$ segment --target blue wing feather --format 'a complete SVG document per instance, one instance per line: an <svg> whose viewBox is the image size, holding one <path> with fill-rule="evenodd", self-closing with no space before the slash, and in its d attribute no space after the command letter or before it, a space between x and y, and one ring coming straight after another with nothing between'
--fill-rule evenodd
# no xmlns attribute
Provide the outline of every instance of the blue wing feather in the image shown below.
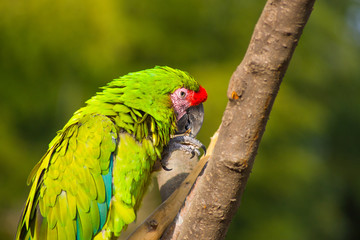
<svg viewBox="0 0 360 240"><path fill-rule="evenodd" d="M104 225L106 221L107 215L109 209L110 203L112 196L112 181L113 161L113 152L110 157L109 171L108 174L102 176L105 186L105 192L106 198L104 203L98 203L98 205L100 216L100 224L99 231L101 230Z"/></svg>
<svg viewBox="0 0 360 240"><path fill-rule="evenodd" d="M104 182L105 188L105 192L106 198L104 202L102 203L97 203L99 211L100 218L100 222L99 229L95 232L101 231L101 230L104 225L106 221L107 215L109 208L112 195L112 180L113 160L113 154L111 154L110 159L109 170L108 174L102 176ZM79 223L80 219L78 215L76 221L77 228L78 230L81 224ZM77 231L77 238L75 239L79 240L81 239L80 232L82 231Z"/></svg>

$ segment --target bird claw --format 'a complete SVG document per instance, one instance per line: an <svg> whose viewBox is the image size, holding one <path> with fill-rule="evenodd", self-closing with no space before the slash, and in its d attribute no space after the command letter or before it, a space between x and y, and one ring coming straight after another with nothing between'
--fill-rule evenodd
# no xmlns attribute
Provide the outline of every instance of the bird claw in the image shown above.
<svg viewBox="0 0 360 240"><path fill-rule="evenodd" d="M191 160L195 155L195 151L192 151L191 154L191 158L190 156Z"/></svg>
<svg viewBox="0 0 360 240"><path fill-rule="evenodd" d="M165 163L161 160L160 162L161 164L162 169L166 171L171 171L172 169L171 167L170 169L166 167Z"/></svg>
<svg viewBox="0 0 360 240"><path fill-rule="evenodd" d="M168 171L172 170L166 167L166 163L172 152L178 150L184 151L191 154L191 160L195 155L200 156L201 152L200 154L199 148L203 149L204 153L205 156L206 154L206 147L198 140L192 137L185 135L181 135L183 136L176 136L170 139L168 146L164 149L164 151L162 155L161 165L164 170Z"/></svg>

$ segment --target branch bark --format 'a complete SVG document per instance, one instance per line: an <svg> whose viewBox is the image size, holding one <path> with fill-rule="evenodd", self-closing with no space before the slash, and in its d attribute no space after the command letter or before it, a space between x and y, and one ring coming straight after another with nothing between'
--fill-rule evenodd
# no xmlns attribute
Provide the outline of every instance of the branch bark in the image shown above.
<svg viewBox="0 0 360 240"><path fill-rule="evenodd" d="M230 222L239 207L242 195L249 177L261 138L264 132L267 121L281 82L304 27L310 15L315 0L268 0L256 26L249 46L243 60L236 70L231 78L227 94L229 101L223 116L222 123L219 129L219 136L213 154L209 159L208 165L203 174L197 181L172 227L171 233L167 232L162 239L224 239Z"/></svg>

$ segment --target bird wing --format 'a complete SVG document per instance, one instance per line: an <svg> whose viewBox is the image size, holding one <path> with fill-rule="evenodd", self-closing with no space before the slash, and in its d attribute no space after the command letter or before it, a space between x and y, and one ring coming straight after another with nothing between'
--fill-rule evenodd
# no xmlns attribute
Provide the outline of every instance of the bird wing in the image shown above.
<svg viewBox="0 0 360 240"><path fill-rule="evenodd" d="M107 116L92 114L70 121L58 134L50 145L49 149L42 159L34 168L28 179L33 182L19 225L16 239L90 239L102 229L106 221L113 190L112 179L112 172L118 137L118 131L114 123Z"/></svg>

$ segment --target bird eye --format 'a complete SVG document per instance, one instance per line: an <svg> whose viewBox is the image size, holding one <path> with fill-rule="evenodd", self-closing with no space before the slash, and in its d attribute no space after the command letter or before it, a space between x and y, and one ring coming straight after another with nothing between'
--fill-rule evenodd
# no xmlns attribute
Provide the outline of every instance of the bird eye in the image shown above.
<svg viewBox="0 0 360 240"><path fill-rule="evenodd" d="M179 95L180 95L181 98L185 98L186 96L186 92L184 91L180 91Z"/></svg>

